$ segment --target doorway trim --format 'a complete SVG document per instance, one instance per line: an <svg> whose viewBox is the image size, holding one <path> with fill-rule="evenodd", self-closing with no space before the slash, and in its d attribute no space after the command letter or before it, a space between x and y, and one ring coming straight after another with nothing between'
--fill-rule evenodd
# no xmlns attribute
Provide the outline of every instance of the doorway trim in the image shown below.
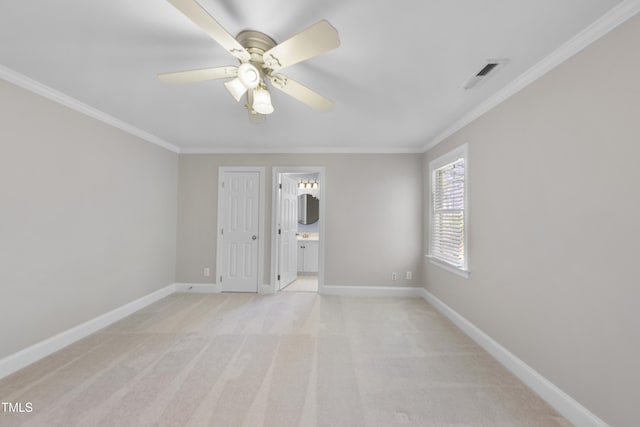
<svg viewBox="0 0 640 427"><path fill-rule="evenodd" d="M271 241L271 280L270 284L271 292L275 293L279 290L277 281L278 265L278 248L279 240L277 232L277 227L279 215L279 194L278 183L280 174L294 173L305 174L318 173L320 186L319 191L319 238L318 271L318 293L324 293L325 259L325 246L326 190L326 178L325 167L317 166L281 166L272 168L272 212Z"/></svg>
<svg viewBox="0 0 640 427"><path fill-rule="evenodd" d="M265 238L264 229L265 207L265 167L243 166L239 167L221 166L218 169L218 178L216 195L217 199L217 210L216 247L216 270L215 283L218 290L222 290L222 284L218 281L222 272L222 260L221 247L222 243L220 238L223 225L222 222L223 215L222 214L223 205L220 195L224 174L228 172L253 172L258 173L259 179L259 208L258 231L258 253L256 270L257 272L257 293L270 293L269 285L265 286L263 278L264 266L264 242Z"/></svg>

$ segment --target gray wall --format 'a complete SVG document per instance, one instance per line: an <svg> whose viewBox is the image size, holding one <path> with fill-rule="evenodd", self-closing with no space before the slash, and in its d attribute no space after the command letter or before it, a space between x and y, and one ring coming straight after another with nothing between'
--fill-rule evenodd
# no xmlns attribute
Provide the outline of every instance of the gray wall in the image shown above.
<svg viewBox="0 0 640 427"><path fill-rule="evenodd" d="M269 283L270 277L272 166L325 166L325 177L326 221L325 285L362 285L417 286L420 282L422 239L422 155L410 154L382 155L327 155L315 154L293 155L260 155L186 154L180 156L179 181L177 273L177 282L208 283L208 278L203 277L203 267L210 267L212 272L211 283L215 277L218 170L219 166L264 166L266 170L265 236L262 240L265 252L264 283ZM413 281L404 280L405 271L413 271ZM391 271L400 273L397 281L391 282Z"/></svg>
<svg viewBox="0 0 640 427"><path fill-rule="evenodd" d="M636 266L640 252L640 169L637 164L640 154L640 18L637 16L428 152L424 157L425 172L429 161L462 143L469 142L470 250L470 278L466 280L424 261L424 277L427 289L612 426L636 426L640 417L638 402L640 335L638 316L640 289Z"/></svg>
<svg viewBox="0 0 640 427"><path fill-rule="evenodd" d="M178 155L170 152L20 88L0 80L0 324L2 328L0 351L1 358L84 322L174 282Z"/></svg>

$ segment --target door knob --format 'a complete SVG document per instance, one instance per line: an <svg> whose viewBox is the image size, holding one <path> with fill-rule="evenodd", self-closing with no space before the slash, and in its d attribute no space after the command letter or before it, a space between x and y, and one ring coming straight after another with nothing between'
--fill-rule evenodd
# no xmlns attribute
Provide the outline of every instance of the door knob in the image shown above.
<svg viewBox="0 0 640 427"><path fill-rule="evenodd" d="M256 240L257 238L256 234L255 236L254 234L252 237L252 240Z"/></svg>

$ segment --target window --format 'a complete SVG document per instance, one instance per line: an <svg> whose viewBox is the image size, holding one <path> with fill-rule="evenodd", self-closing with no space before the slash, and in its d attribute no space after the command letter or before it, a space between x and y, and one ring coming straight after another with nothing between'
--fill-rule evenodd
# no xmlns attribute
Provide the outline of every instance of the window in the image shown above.
<svg viewBox="0 0 640 427"><path fill-rule="evenodd" d="M430 162L429 168L431 183L430 218L430 234L429 257L437 263L455 272L466 276L468 271L467 236L466 218L467 214L467 184L466 180L468 167L467 162L467 146L466 144L453 151Z"/></svg>

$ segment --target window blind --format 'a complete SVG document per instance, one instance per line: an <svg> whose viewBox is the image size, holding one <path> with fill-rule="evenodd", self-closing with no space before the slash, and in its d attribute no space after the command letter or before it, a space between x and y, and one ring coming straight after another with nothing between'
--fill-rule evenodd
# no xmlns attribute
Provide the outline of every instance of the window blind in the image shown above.
<svg viewBox="0 0 640 427"><path fill-rule="evenodd" d="M465 168L464 159L462 158L451 163L434 170L433 175L433 183L431 256L461 269L466 268L465 253L465 220L464 216L465 190Z"/></svg>

